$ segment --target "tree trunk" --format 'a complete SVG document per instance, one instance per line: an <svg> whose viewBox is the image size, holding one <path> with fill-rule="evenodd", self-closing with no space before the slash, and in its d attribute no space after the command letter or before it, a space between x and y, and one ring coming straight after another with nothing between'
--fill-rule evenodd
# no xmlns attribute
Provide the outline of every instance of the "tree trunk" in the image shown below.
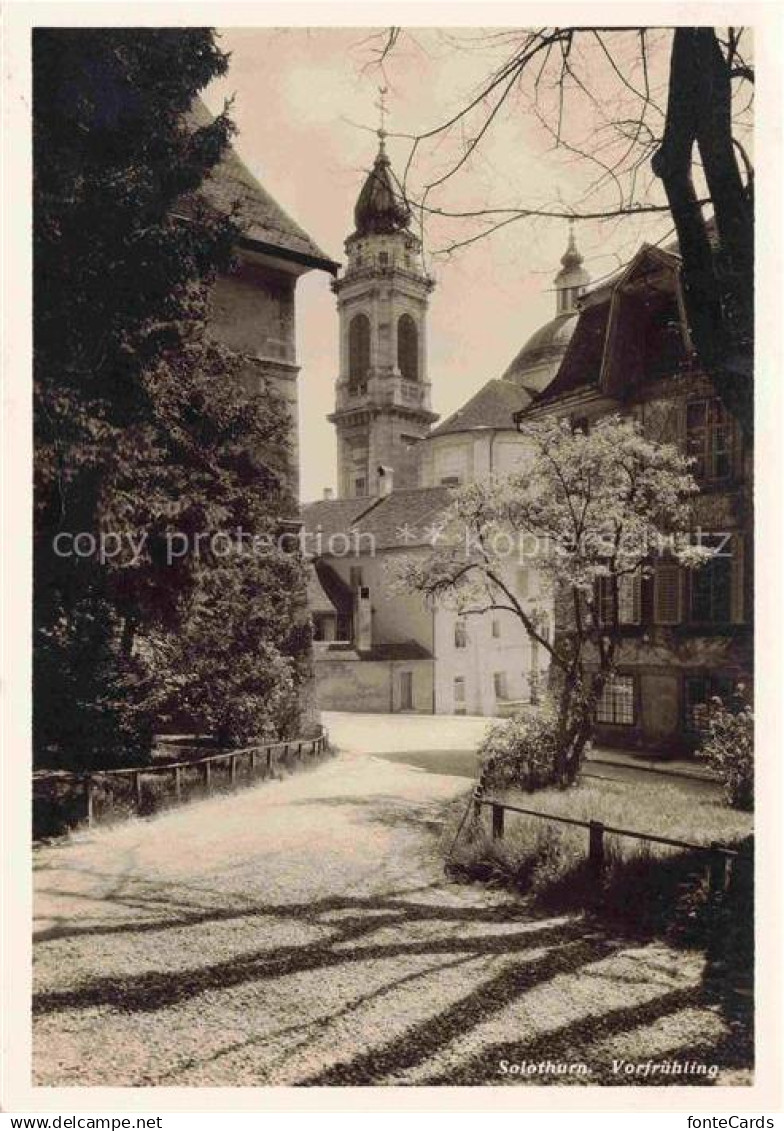
<svg viewBox="0 0 784 1131"><path fill-rule="evenodd" d="M653 173L662 179L679 241L684 299L692 342L703 368L713 379L718 393L748 435L753 425L753 208L750 192L742 185L732 138L730 76L713 28L676 28L671 58L667 112L662 144L652 160ZM714 253L692 179L692 170L695 144L699 149L713 206L720 251Z"/></svg>

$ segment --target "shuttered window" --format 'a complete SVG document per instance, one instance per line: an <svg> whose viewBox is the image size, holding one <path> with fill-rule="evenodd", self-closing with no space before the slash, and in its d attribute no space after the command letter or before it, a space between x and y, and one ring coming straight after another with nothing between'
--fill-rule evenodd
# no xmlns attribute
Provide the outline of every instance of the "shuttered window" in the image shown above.
<svg viewBox="0 0 784 1131"><path fill-rule="evenodd" d="M716 556L697 569L690 571L690 586L689 618L692 623L701 624L728 624L731 619L732 560L728 551L726 556Z"/></svg>
<svg viewBox="0 0 784 1131"><path fill-rule="evenodd" d="M637 570L633 573L624 575L619 579L618 594L618 615L619 623L623 625L639 625L641 621L641 594L642 580L641 571Z"/></svg>
<svg viewBox="0 0 784 1131"><path fill-rule="evenodd" d="M735 534L732 538L731 544L732 558L731 607L731 615L732 623L737 624L745 623L746 618L745 601L745 544L743 536Z"/></svg>
<svg viewBox="0 0 784 1131"><path fill-rule="evenodd" d="M681 603L681 569L676 563L660 563L655 567L654 580L654 620L657 625L674 625L680 623L682 618Z"/></svg>

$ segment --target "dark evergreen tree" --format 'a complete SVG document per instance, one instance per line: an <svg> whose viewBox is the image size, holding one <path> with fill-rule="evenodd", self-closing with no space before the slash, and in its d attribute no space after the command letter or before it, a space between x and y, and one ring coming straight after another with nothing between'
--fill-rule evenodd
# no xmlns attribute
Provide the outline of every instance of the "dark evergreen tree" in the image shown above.
<svg viewBox="0 0 784 1131"><path fill-rule="evenodd" d="M243 555L217 559L207 546L171 559L166 536L241 527L274 538L293 505L284 480L288 425L284 407L270 389L250 396L239 381L238 360L205 333L209 289L218 271L229 269L235 230L231 217L216 215L199 204L198 188L226 146L233 127L226 111L207 126L196 127L188 114L196 95L228 65L209 29L39 29L34 37L34 326L35 466L34 735L37 761L100 766L139 757L149 746L152 729L187 704L212 702L197 721L241 737L296 725L296 687L307 665L308 633L294 622L302 591L301 564L279 550L256 562ZM121 550L106 560L70 553L70 536L111 533L122 536ZM202 667L221 666L220 701L205 695L205 673L191 662L198 653ZM236 681L224 647L227 634L234 640ZM239 635L236 622L248 617L256 632ZM265 696L250 696L255 677ZM232 717L243 718L243 727L225 725ZM210 574L220 567L222 587ZM217 615L204 617L210 601Z"/></svg>

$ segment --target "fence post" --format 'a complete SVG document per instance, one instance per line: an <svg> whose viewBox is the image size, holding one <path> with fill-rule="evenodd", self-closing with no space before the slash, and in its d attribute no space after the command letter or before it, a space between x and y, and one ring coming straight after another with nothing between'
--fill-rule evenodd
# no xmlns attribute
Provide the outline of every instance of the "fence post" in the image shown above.
<svg viewBox="0 0 784 1131"><path fill-rule="evenodd" d="M229 758L230 772L230 784L233 786L236 782L236 770L237 756L233 754Z"/></svg>
<svg viewBox="0 0 784 1131"><path fill-rule="evenodd" d="M483 789L480 783L475 788L473 794L473 822L477 823L481 821L481 801Z"/></svg>
<svg viewBox="0 0 784 1131"><path fill-rule="evenodd" d="M133 776L135 798L136 804L137 812L141 812L142 802L142 798L141 775L138 771Z"/></svg>
<svg viewBox="0 0 784 1131"><path fill-rule="evenodd" d="M589 862L592 870L597 877L601 875L604 867L605 854L604 845L604 826L602 822L596 821L590 821L589 826Z"/></svg>
<svg viewBox="0 0 784 1131"><path fill-rule="evenodd" d="M504 834L504 811L503 806L497 803L492 803L492 838L495 840L502 839Z"/></svg>
<svg viewBox="0 0 784 1131"><path fill-rule="evenodd" d="M204 782L207 793L211 793L211 761L206 761L203 763L204 767Z"/></svg>
<svg viewBox="0 0 784 1131"><path fill-rule="evenodd" d="M252 776L254 774L255 774L257 762L257 748L253 747L251 751L250 766Z"/></svg>
<svg viewBox="0 0 784 1131"><path fill-rule="evenodd" d="M93 782L91 776L88 775L85 782L86 798L86 817L88 827L92 826L94 818L93 805Z"/></svg>
<svg viewBox="0 0 784 1131"><path fill-rule="evenodd" d="M719 851L720 846L719 842L713 841L710 846L711 850L709 865L709 889L712 894L716 894L725 891L727 884L727 857L723 852Z"/></svg>

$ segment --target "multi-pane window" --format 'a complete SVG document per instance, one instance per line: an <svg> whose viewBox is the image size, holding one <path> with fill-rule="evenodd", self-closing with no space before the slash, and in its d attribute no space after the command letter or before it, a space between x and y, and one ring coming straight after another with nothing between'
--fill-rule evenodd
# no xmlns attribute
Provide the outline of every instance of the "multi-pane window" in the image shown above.
<svg viewBox="0 0 784 1131"><path fill-rule="evenodd" d="M727 702L732 692L732 680L727 677L708 674L687 677L684 682L684 719L686 731L700 735L706 731L713 699L717 698Z"/></svg>
<svg viewBox="0 0 784 1131"><path fill-rule="evenodd" d="M596 594L596 612L598 624L604 626L614 625L616 619L615 596L615 588L617 584L617 622L622 625L639 625L641 621L641 574L639 570L631 574L624 574L617 578L610 576L601 576L597 579Z"/></svg>
<svg viewBox="0 0 784 1131"><path fill-rule="evenodd" d="M495 697L497 701L504 701L509 698L508 691L507 675L506 672L497 672L493 674L494 691Z"/></svg>
<svg viewBox="0 0 784 1131"><path fill-rule="evenodd" d="M635 721L635 697L634 676L616 674L608 679L596 708L596 722L617 725L633 725Z"/></svg>
<svg viewBox="0 0 784 1131"><path fill-rule="evenodd" d="M517 573L517 596L527 598L530 594L530 571L528 567L519 567Z"/></svg>
<svg viewBox="0 0 784 1131"><path fill-rule="evenodd" d="M364 496L366 493L367 485L365 476L355 477L354 484L354 495L358 497Z"/></svg>
<svg viewBox="0 0 784 1131"><path fill-rule="evenodd" d="M491 631L493 638L500 638L501 634L501 630L500 621L498 618L493 618L492 622Z"/></svg>
<svg viewBox="0 0 784 1131"><path fill-rule="evenodd" d="M468 638L466 622L464 618L459 618L455 621L454 630L454 645L456 649L466 649Z"/></svg>
<svg viewBox="0 0 784 1131"><path fill-rule="evenodd" d="M715 556L699 568L690 571L689 588L690 595L689 614L692 623L703 624L725 624L731 622L732 602L732 560L730 556Z"/></svg>
<svg viewBox="0 0 784 1131"><path fill-rule="evenodd" d="M732 419L724 406L718 398L706 398L688 403L686 409L686 437L687 455L695 461L692 469L696 478L709 481L727 479L732 475L733 452L733 432Z"/></svg>

